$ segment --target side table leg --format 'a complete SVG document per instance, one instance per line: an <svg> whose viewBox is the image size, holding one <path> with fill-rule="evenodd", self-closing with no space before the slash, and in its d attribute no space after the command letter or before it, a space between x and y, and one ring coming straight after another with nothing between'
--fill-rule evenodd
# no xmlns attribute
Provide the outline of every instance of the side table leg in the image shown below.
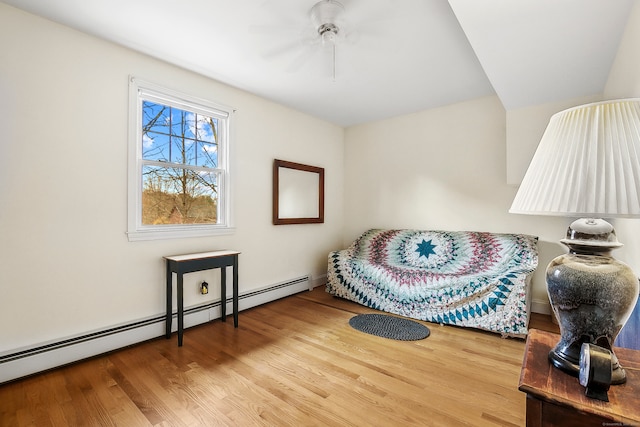
<svg viewBox="0 0 640 427"><path fill-rule="evenodd" d="M180 271L177 274L177 306L178 315L177 313L178 327L178 346L182 346L183 342L184 315L183 298L183 275Z"/></svg>
<svg viewBox="0 0 640 427"><path fill-rule="evenodd" d="M166 264L166 322L166 328L165 333L166 339L169 339L171 335L172 319L172 274L171 270L170 263L167 259Z"/></svg>
<svg viewBox="0 0 640 427"><path fill-rule="evenodd" d="M220 284L221 290L220 302L221 308L221 321L226 322L226 266L220 267L221 275L221 280Z"/></svg>
<svg viewBox="0 0 640 427"><path fill-rule="evenodd" d="M238 256L234 254L233 273L233 309L234 323L234 327L238 328L238 303L239 297L238 292Z"/></svg>

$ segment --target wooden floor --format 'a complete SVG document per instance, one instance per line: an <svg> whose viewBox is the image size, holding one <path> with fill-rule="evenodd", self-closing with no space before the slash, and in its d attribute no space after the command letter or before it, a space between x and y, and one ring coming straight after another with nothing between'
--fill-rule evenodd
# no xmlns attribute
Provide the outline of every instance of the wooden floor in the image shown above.
<svg viewBox="0 0 640 427"><path fill-rule="evenodd" d="M395 341L360 333L349 327L348 320L355 314L375 311L356 304L329 296L322 287L239 313L241 326L235 330L231 321L223 323L218 320L185 330L184 347L177 347L177 339L157 339L102 356L0 386L0 426L254 426L524 426L525 395L517 390L525 342L475 330L425 323L431 330L430 338L411 342ZM552 330L556 327L541 315L531 320L536 328Z"/></svg>

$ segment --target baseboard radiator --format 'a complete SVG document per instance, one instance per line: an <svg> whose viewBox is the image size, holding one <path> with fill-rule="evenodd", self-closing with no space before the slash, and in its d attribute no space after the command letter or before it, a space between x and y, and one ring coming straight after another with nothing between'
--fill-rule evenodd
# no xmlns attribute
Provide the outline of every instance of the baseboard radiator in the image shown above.
<svg viewBox="0 0 640 427"><path fill-rule="evenodd" d="M551 308L550 304L548 300L544 301L544 300L533 299L531 302L531 312L549 315L551 314Z"/></svg>
<svg viewBox="0 0 640 427"><path fill-rule="evenodd" d="M165 335L165 314L160 315L84 334L5 353L0 355L0 384L71 363ZM239 295L239 312L246 309L314 288L310 276L301 277L243 294ZM221 318L221 301L215 301L206 304L185 308L184 315L184 327L186 328ZM229 316L232 312L232 301L229 296L226 301L227 306L226 311ZM176 313L174 311L173 332L177 329Z"/></svg>

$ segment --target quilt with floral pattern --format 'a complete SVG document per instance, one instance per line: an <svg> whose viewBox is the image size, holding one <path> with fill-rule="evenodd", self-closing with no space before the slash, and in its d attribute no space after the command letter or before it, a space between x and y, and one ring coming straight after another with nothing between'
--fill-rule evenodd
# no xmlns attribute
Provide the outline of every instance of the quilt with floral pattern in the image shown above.
<svg viewBox="0 0 640 427"><path fill-rule="evenodd" d="M537 237L528 235L462 231L455 232L400 229L394 230L371 229L365 232L345 250L330 252L328 260L327 293L379 310L430 322L476 328L498 333L504 336L526 336L528 324L528 290L531 277L538 264Z"/></svg>

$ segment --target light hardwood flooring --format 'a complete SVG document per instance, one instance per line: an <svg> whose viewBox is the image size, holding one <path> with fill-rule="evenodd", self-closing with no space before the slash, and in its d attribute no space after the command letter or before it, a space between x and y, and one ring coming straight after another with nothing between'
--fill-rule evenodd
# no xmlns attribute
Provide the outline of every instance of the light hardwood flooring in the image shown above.
<svg viewBox="0 0 640 427"><path fill-rule="evenodd" d="M523 426L525 417L525 394L517 390L524 348L524 340L501 338L498 334L422 322L431 329L431 336L424 340L407 342L384 339L355 331L347 323L354 314L376 311L329 295L321 287L241 312L238 329L234 329L232 321L222 322L218 320L185 330L184 347L178 348L175 333L170 340L161 338L0 386L0 426L254 426ZM556 328L546 316L532 318L532 327L549 330Z"/></svg>

